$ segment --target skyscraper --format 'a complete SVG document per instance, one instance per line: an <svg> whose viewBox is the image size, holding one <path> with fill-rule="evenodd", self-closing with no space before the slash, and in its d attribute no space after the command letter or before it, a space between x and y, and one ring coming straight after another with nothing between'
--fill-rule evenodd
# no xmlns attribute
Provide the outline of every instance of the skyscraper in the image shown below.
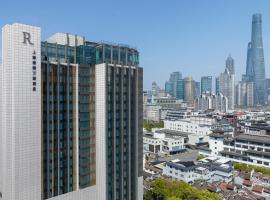
<svg viewBox="0 0 270 200"><path fill-rule="evenodd" d="M157 96L158 96L158 95L160 89L155 81L154 83L153 81L152 86L152 95Z"/></svg>
<svg viewBox="0 0 270 200"><path fill-rule="evenodd" d="M228 98L228 109L234 110L235 94L234 78L234 74L230 74L228 69L226 67L225 72L221 73L218 79L219 80L218 83L219 91L220 93Z"/></svg>
<svg viewBox="0 0 270 200"><path fill-rule="evenodd" d="M247 81L252 82L254 81L254 71L252 59L252 44L250 41L248 44L247 52L246 67L246 76L245 74L244 79L243 81Z"/></svg>
<svg viewBox="0 0 270 200"><path fill-rule="evenodd" d="M219 77L216 77L215 80L215 93L218 94L220 92L219 87Z"/></svg>
<svg viewBox="0 0 270 200"><path fill-rule="evenodd" d="M177 81L182 79L182 75L181 72L174 72L170 74L169 82L168 80L165 84L165 89L166 93L172 95L170 96L175 97L177 98L177 94L180 89L181 91L181 88L177 88L178 84L177 85Z"/></svg>
<svg viewBox="0 0 270 200"><path fill-rule="evenodd" d="M3 200L41 200L45 199L62 200L86 200L93 199L102 200L131 199L137 200L142 199L142 162L143 152L142 141L143 113L142 106L143 84L143 70L139 66L139 54L137 50L123 45L90 42L79 36L60 33L55 34L46 41L41 42L41 28L16 23L11 25L7 25L2 29L3 45L2 53L3 63L0 69L0 191Z"/></svg>
<svg viewBox="0 0 270 200"><path fill-rule="evenodd" d="M187 77L184 79L185 89L185 93L184 98L185 102L187 102L189 104L193 104L195 97L195 81L191 78L193 77Z"/></svg>
<svg viewBox="0 0 270 200"><path fill-rule="evenodd" d="M262 31L262 23L261 14L254 14L252 18L252 28L251 41L248 45L247 55L246 74L249 78L251 82L254 82L255 95L255 104L264 104L265 102L265 71L264 52L263 48Z"/></svg>
<svg viewBox="0 0 270 200"><path fill-rule="evenodd" d="M180 100L184 100L184 88L185 90L184 85L184 81L183 79L179 79L178 81L177 79L176 90L176 98Z"/></svg>
<svg viewBox="0 0 270 200"><path fill-rule="evenodd" d="M208 92L210 92L211 94L212 90L212 76L202 76L201 79L201 94Z"/></svg>
<svg viewBox="0 0 270 200"><path fill-rule="evenodd" d="M230 53L226 60L226 70L227 68L230 74L235 74L234 61L235 60L231 57Z"/></svg>

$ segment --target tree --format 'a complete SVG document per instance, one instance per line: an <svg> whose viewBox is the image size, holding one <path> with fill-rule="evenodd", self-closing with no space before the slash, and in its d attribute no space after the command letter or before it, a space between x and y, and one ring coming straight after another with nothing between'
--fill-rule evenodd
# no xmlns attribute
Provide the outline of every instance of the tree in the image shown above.
<svg viewBox="0 0 270 200"><path fill-rule="evenodd" d="M207 157L207 156L200 154L197 156L197 160L200 160Z"/></svg>
<svg viewBox="0 0 270 200"><path fill-rule="evenodd" d="M255 172L260 172L267 175L270 175L270 169L266 168L267 167L262 167L258 166L245 164L241 163L234 163L234 169L238 171L250 172L254 169Z"/></svg>
<svg viewBox="0 0 270 200"><path fill-rule="evenodd" d="M144 120L144 128L149 132L153 131L152 130L152 128L164 128L164 122L149 122L146 120Z"/></svg>
<svg viewBox="0 0 270 200"><path fill-rule="evenodd" d="M150 189L151 187L150 191L146 192L144 196L144 200L197 200L221 200L221 199L218 195L214 193L210 193L209 191L205 190L199 190L182 181L173 181L161 178L154 180L151 184Z"/></svg>

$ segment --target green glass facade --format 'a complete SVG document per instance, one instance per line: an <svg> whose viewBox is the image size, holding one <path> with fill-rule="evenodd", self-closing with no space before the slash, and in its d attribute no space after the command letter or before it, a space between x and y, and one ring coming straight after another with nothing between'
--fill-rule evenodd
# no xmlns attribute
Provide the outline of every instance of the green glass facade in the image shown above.
<svg viewBox="0 0 270 200"><path fill-rule="evenodd" d="M76 72L75 68L69 65L55 64L47 62L42 62L42 90L43 94L42 97L43 107L42 105L43 113L43 184L44 188L43 190L44 198L48 198L66 193L74 190L74 134L74 104L73 91L75 87L74 79Z"/></svg>
<svg viewBox="0 0 270 200"><path fill-rule="evenodd" d="M139 66L139 54L137 50L126 46L84 41L82 45L73 46L42 42L42 64L43 138L42 166L43 172L43 198L45 199L79 189L83 189L96 184L96 136L95 117L96 113L95 106L95 73L97 64L108 63L107 74L107 97L107 119L106 158L107 178L106 182L107 188L107 199L137 199L138 177L142 177L143 138L142 134L143 120L142 102L143 84L143 70ZM78 149L78 155L76 155L76 149Z"/></svg>
<svg viewBox="0 0 270 200"><path fill-rule="evenodd" d="M182 100L184 100L184 93L185 95L184 86L184 81L183 79L179 79L178 81L177 79L176 86L176 98Z"/></svg>

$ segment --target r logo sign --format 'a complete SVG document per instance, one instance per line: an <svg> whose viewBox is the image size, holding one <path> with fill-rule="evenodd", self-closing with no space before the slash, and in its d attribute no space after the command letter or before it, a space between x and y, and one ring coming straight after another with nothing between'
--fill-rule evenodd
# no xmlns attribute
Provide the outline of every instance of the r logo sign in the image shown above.
<svg viewBox="0 0 270 200"><path fill-rule="evenodd" d="M23 32L23 42L24 44L28 44L33 45L33 43L31 41L31 37L30 33L26 32Z"/></svg>

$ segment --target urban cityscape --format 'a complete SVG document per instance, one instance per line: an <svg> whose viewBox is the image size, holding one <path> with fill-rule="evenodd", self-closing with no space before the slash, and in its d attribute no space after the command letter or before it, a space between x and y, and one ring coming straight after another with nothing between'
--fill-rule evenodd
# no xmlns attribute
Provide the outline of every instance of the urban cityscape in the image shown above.
<svg viewBox="0 0 270 200"><path fill-rule="evenodd" d="M265 0L254 0L224 1L220 4L211 0L202 1L184 0L169 3L159 2L113 2L94 2L87 2L62 5L64 2L47 2L55 5L50 14L40 9L40 3L31 0L30 11L21 8L28 6L22 2L11 1L5 3L6 9L0 9L1 27L0 90L0 200L206 200L270 200L270 83L268 47L270 47L270 18L266 8L270 3ZM220 40L220 46L214 51L202 44L216 43ZM223 64L221 66L205 67L210 60ZM236 22L238 29L225 31L227 22L232 28ZM194 46L202 50L203 56L196 53ZM225 33L217 36L215 30L220 29ZM233 12L242 5L245 11ZM205 42L198 42L197 38L204 38ZM179 20L181 25L173 30ZM243 32L250 37L242 36ZM190 67L199 64L197 68ZM182 38L180 45L178 38Z"/></svg>

